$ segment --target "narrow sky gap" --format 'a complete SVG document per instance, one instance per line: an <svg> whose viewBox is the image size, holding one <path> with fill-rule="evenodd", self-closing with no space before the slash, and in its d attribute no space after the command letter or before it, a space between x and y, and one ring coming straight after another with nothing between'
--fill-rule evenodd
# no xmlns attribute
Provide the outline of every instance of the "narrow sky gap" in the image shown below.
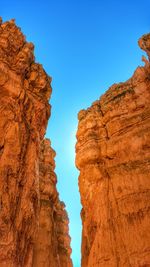
<svg viewBox="0 0 150 267"><path fill-rule="evenodd" d="M3 1L0 7L0 15L5 21L15 17L18 26L20 26L28 41L32 41L35 46L35 50L36 60L42 64L47 72L53 79L52 85L53 89L52 97L50 101L52 108L52 114L49 122L46 136L51 139L53 148L56 150L56 171L58 178L58 189L60 194L60 198L65 202L69 216L70 222L70 233L72 240L72 247L73 251L72 256L75 267L80 267L80 253L81 231L80 211L81 207L78 189L78 172L74 164L75 154L75 136L77 128L77 114L80 109L86 108L102 94L114 83L124 81L130 77L137 66L142 64L141 60L142 52L137 45L137 41L140 36L150 31L150 15L149 17L150 4L149 0L138 1L132 0L121 1L117 0L112 1L110 0L103 1L95 0L67 0L23 1L16 0L12 1L8 0L7 2Z"/></svg>

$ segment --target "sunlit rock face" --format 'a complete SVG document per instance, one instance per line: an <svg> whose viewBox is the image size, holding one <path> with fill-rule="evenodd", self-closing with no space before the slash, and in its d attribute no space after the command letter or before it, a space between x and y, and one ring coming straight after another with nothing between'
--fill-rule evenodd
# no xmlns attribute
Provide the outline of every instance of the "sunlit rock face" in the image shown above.
<svg viewBox="0 0 150 267"><path fill-rule="evenodd" d="M64 203L59 200L59 196L56 188L56 184L57 180L55 172L54 173L55 163L54 158L55 154L54 150L50 147L50 142L47 138L41 144L39 172L40 174L40 205L39 222L39 226L38 233L35 240L34 257L34 262L33 267L72 267L72 262L70 258L71 251L70 246L70 238L68 234L68 224L69 222Z"/></svg>
<svg viewBox="0 0 150 267"><path fill-rule="evenodd" d="M66 242L67 237L62 234L67 232L67 218L64 223L59 223L59 219L64 221L64 217L67 217L62 203L58 201L57 191L54 187L56 180L54 173L51 176L51 182L47 181L43 182L45 178L41 178L43 169L50 168L50 161L53 167L54 162L52 160L54 153L51 148L47 148L49 152L45 159L41 159L46 153L43 147L46 141L43 140L50 112L50 106L48 102L51 94L50 78L45 72L42 65L35 63L33 51L34 47L32 43L27 43L24 36L15 24L14 20L4 23L0 20L0 267L33 267L33 259L37 259L35 253L43 243L37 244L35 242L40 240L41 228L43 229L43 235L48 231L49 237L53 230L60 232L55 241L56 234L50 237L50 243L53 238L53 246L46 249L45 255L43 252L43 257L47 256L51 259L53 259L51 254L57 255L53 252L54 244L60 239L58 247L60 246L59 251L63 247L66 253L61 252L56 256L60 259L57 264L41 265L37 263L37 266L63 266L66 259L66 254L69 255L69 248L61 243ZM55 226L53 227L53 222L46 222L47 226L43 226L46 216L46 212L53 219L55 216ZM51 211L51 207L54 198L57 198L57 205L53 206L53 217ZM48 195L50 204L48 208L44 205L48 200ZM51 169L47 171L47 177L50 175ZM41 242L47 242L46 236ZM41 165L43 160L46 165ZM49 244L45 243L45 246Z"/></svg>
<svg viewBox="0 0 150 267"><path fill-rule="evenodd" d="M81 214L83 227L82 234L82 267L150 267L150 163L150 62L144 56L145 67L138 67L131 78L124 83L114 84L98 101L94 102L90 108L80 111L78 116L79 122L77 134L76 155L76 166L80 170L79 181L79 186L83 208ZM143 49L150 55L150 34L143 36L139 41L139 45Z"/></svg>

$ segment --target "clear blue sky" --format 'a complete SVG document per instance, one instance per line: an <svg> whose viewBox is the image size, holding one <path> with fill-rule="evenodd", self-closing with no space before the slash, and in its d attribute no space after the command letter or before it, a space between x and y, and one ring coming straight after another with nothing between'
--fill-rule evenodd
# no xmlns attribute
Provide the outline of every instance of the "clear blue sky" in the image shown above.
<svg viewBox="0 0 150 267"><path fill-rule="evenodd" d="M41 1L31 0L7 0L6 2L3 0L0 6L0 15L6 20L16 17L16 23L19 25L26 36L28 41L32 41L35 45L35 50L36 60L42 64L47 72L53 79L52 85L53 91L51 100L52 108L52 115L49 121L47 135L52 141L52 146L57 151L56 162L56 171L58 178L58 189L60 193L60 197L66 204L70 220L70 233L72 240L72 245L73 251L72 256L75 267L80 267L80 247L81 233L80 210L80 200L78 190L78 172L75 167L74 163L75 151L74 153L75 138L75 134L77 127L77 114L79 110L87 107L101 95L111 84L128 79L132 74L136 67L141 64L141 55L143 54L138 47L137 40L141 35L150 31L150 0L128 0L124 1L98 0L45 0Z"/></svg>

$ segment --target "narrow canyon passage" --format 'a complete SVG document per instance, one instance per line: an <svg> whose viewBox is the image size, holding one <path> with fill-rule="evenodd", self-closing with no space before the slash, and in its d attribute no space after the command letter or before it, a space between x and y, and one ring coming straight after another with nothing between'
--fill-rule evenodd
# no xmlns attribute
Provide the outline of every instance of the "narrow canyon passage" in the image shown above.
<svg viewBox="0 0 150 267"><path fill-rule="evenodd" d="M73 267L71 243L69 232L69 219L63 199L60 200L57 181L61 176L55 165L55 157L57 153L51 146L51 141L45 137L49 118L51 114L51 106L49 102L52 91L51 84L52 80L45 71L41 64L35 62L34 44L28 42L14 20L2 23L0 18L0 139L0 267ZM150 212L150 149L149 145L150 133L150 33L142 36L138 43L140 47L147 53L147 57L143 57L144 66L138 67L131 78L125 82L112 85L101 98L93 103L89 108L81 110L78 114L78 122L76 150L76 166L79 171L79 188L82 206L81 216L82 226L81 267L150 267ZM74 202L74 207L79 208L78 203L74 196L74 192L69 192ZM79 241L80 232L78 226L74 225L74 231ZM64 167L69 171L69 165ZM80 243L76 247L80 248Z"/></svg>

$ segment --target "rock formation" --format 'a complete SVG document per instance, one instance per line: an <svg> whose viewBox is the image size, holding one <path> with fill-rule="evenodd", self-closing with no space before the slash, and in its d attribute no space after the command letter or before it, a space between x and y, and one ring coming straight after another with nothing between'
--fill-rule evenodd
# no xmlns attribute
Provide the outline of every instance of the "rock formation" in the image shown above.
<svg viewBox="0 0 150 267"><path fill-rule="evenodd" d="M50 78L45 72L43 68L40 64L35 63L33 51L34 47L32 43L27 43L24 36L13 20L2 24L2 20L0 18L0 123L0 267L33 267L31 266L50 267L71 266L69 240L67 233L68 229L68 221L64 206L59 200L55 185L56 179L54 172L54 152L49 146L49 141L43 141L48 119L50 115L50 106L48 102L51 94ZM54 258L56 262L50 262ZM45 246L45 252L43 247L39 246Z"/></svg>
<svg viewBox="0 0 150 267"><path fill-rule="evenodd" d="M64 203L59 200L59 196L56 187L57 178L54 172L55 164L54 158L55 154L54 150L50 146L50 141L47 139L41 143L40 164L39 172L40 174L40 202L39 225L39 229L38 234L35 241L34 258L34 262L33 267L72 267L72 263L70 259L71 250L70 247L70 238L68 234L68 226L69 220L66 212Z"/></svg>
<svg viewBox="0 0 150 267"><path fill-rule="evenodd" d="M91 107L86 110L81 110L78 116L79 122L77 134L76 155L76 165L80 171L79 182L79 186L83 208L81 214L83 227L82 236L82 267L150 267L150 162L150 62L144 56L145 66L137 68L132 77L124 83L115 84L97 101L93 103ZM142 37L139 41L140 47L146 51L149 58L150 54L150 33Z"/></svg>

